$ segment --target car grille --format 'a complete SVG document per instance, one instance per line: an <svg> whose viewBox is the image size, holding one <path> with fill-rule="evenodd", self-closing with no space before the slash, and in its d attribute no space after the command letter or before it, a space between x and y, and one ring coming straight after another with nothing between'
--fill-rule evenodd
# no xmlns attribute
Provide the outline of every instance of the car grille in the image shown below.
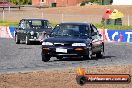
<svg viewBox="0 0 132 88"><path fill-rule="evenodd" d="M43 32L40 32L38 33L40 37L41 36L43 35Z"/></svg>
<svg viewBox="0 0 132 88"><path fill-rule="evenodd" d="M44 32L36 32L36 36L39 38L40 37L42 37L43 33Z"/></svg>
<svg viewBox="0 0 132 88"><path fill-rule="evenodd" d="M34 33L34 36L37 37L39 35L36 33Z"/></svg>
<svg viewBox="0 0 132 88"><path fill-rule="evenodd" d="M54 46L71 46L71 44L67 43L54 43Z"/></svg>

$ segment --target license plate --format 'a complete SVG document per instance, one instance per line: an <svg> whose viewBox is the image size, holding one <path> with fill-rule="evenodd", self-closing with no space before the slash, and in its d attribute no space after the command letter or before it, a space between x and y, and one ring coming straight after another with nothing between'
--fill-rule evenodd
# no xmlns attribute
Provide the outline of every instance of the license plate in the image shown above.
<svg viewBox="0 0 132 88"><path fill-rule="evenodd" d="M58 52L67 53L67 49L56 48L56 52Z"/></svg>

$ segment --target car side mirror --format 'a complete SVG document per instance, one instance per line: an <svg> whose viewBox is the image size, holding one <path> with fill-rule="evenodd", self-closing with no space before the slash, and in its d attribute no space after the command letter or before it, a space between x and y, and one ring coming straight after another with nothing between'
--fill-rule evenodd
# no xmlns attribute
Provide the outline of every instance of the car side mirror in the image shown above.
<svg viewBox="0 0 132 88"><path fill-rule="evenodd" d="M101 36L103 35L99 34L100 37L103 37Z"/></svg>

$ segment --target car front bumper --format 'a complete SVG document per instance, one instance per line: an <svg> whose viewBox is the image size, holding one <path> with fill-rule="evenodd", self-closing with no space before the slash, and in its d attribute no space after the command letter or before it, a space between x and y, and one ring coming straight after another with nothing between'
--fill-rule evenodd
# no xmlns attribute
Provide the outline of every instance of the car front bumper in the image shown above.
<svg viewBox="0 0 132 88"><path fill-rule="evenodd" d="M29 41L35 41L42 42L42 39L29 39Z"/></svg>
<svg viewBox="0 0 132 88"><path fill-rule="evenodd" d="M30 41L35 41L42 42L44 40L40 37L30 36L29 42Z"/></svg>
<svg viewBox="0 0 132 88"><path fill-rule="evenodd" d="M58 56L65 57L82 57L88 55L88 47L71 47L73 46L69 47L43 47L42 45L42 54L47 55L51 57L60 57ZM57 49L60 49L60 51L58 50L57 52Z"/></svg>

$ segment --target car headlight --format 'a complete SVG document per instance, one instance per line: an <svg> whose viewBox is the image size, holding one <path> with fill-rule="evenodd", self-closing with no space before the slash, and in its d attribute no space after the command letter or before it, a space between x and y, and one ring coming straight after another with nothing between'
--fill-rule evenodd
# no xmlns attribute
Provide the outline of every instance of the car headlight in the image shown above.
<svg viewBox="0 0 132 88"><path fill-rule="evenodd" d="M32 31L29 33L32 35L34 35L34 32Z"/></svg>
<svg viewBox="0 0 132 88"><path fill-rule="evenodd" d="M49 42L43 42L42 45L53 45L53 43Z"/></svg>
<svg viewBox="0 0 132 88"><path fill-rule="evenodd" d="M73 43L72 46L86 46L86 44L84 43Z"/></svg>

